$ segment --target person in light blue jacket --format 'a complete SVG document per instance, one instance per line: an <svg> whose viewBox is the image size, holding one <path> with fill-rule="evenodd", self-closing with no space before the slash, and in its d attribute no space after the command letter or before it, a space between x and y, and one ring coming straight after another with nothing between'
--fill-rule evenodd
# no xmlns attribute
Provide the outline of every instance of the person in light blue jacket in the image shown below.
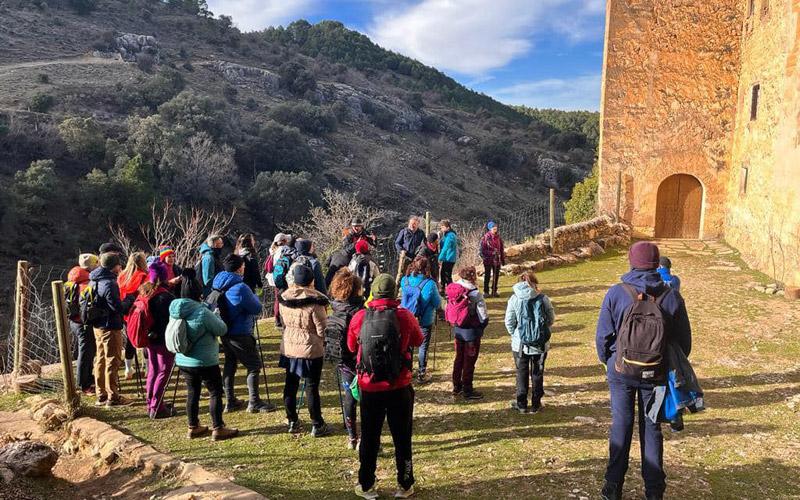
<svg viewBox="0 0 800 500"><path fill-rule="evenodd" d="M436 281L431 278L430 261L424 257L416 257L409 266L405 277L401 279L401 290L419 288L420 304L420 310L416 315L423 334L423 344L419 347L418 360L418 383L423 384L429 382L431 378L426 374L427 362L427 352L430 344L436 312L441 304L441 298Z"/></svg>
<svg viewBox="0 0 800 500"><path fill-rule="evenodd" d="M452 228L449 220L445 219L439 222L440 232L440 248L439 252L440 272L440 278L442 290L446 289L447 285L453 282L453 269L458 258L458 237Z"/></svg>
<svg viewBox="0 0 800 500"><path fill-rule="evenodd" d="M521 336L524 321L536 320L536 318L529 318L524 309L529 301L541 300L542 305L541 311L546 315L545 323L549 328L554 323L555 317L554 310L550 299L539 291L537 278L533 272L527 272L520 276L520 281L513 286L512 293L508 303L505 318L505 325L508 332L511 336L511 346L517 370L516 383L516 400L511 403L511 407L521 413L536 413L541 407L541 399L544 394L543 387L543 373L545 361L550 347L549 341L541 346L522 345ZM528 408L529 376L532 390L532 405Z"/></svg>

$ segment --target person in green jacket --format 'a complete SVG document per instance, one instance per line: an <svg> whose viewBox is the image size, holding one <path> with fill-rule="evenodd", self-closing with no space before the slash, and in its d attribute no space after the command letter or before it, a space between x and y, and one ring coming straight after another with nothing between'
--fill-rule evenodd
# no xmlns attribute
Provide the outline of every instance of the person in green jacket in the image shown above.
<svg viewBox="0 0 800 500"><path fill-rule="evenodd" d="M184 269L180 286L180 297L170 304L169 311L171 320L182 320L186 322L187 339L191 348L186 354L176 353L175 363L184 377L187 387L187 399L186 404L189 427L187 437L193 439L206 435L210 428L199 424L199 403L201 391L201 383L204 383L210 395L209 406L213 429L212 440L217 441L231 438L238 435L238 430L226 427L223 421L223 397L222 380L219 364L219 350L217 338L226 334L227 328L222 320L200 301L204 292L194 269Z"/></svg>

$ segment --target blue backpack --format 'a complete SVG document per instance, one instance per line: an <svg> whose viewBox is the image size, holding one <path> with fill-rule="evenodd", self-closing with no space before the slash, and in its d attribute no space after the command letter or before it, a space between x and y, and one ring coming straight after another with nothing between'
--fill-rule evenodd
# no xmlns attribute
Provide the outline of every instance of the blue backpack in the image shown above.
<svg viewBox="0 0 800 500"><path fill-rule="evenodd" d="M421 281L419 285L413 287L409 286L403 287L400 306L406 309L419 319L420 319L424 311L423 303L422 290L430 279L426 278ZM406 278L406 283L408 283L408 278Z"/></svg>
<svg viewBox="0 0 800 500"><path fill-rule="evenodd" d="M534 298L526 301L522 310L523 314L520 323L520 338L522 346L532 347L542 349L550 339L551 335L550 329L547 325L544 310L543 299L543 295L539 294Z"/></svg>
<svg viewBox="0 0 800 500"><path fill-rule="evenodd" d="M284 254L274 263L273 274L273 278L276 288L281 289L287 289L289 285L286 278L292 263L292 261L288 255Z"/></svg>

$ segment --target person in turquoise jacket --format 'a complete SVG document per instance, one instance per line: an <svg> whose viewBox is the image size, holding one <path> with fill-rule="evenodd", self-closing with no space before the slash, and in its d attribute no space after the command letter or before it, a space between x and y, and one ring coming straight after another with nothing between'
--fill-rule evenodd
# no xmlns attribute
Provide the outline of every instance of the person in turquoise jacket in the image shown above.
<svg viewBox="0 0 800 500"><path fill-rule="evenodd" d="M442 291L453 281L452 275L454 266L458 258L458 239L456 234L453 230L449 220L445 219L440 222L440 248L439 252L440 272L440 278Z"/></svg>
<svg viewBox="0 0 800 500"><path fill-rule="evenodd" d="M186 333L190 348L187 353L176 353L175 362L184 378L187 386L187 399L186 404L189 429L187 435L190 440L208 434L209 428L199 424L199 403L201 391L201 383L205 384L210 395L209 402L209 409L213 426L212 439L216 441L230 438L238 435L238 430L226 427L222 418L223 408L223 398L222 380L219 365L219 355L218 338L226 335L227 327L222 320L200 301L202 296L202 286L196 278L196 272L192 269L184 269L180 285L180 297L170 303L169 312L171 320L182 320L186 322Z"/></svg>
<svg viewBox="0 0 800 500"><path fill-rule="evenodd" d="M511 346L517 371L516 378L516 400L511 403L511 407L521 413L536 413L541 407L541 399L544 394L543 385L543 372L545 362L550 345L549 341L542 346L521 345L521 330L526 317L523 310L529 300L542 300L542 306L541 310L545 316L545 323L549 328L555 320L554 310L550 298L540 292L537 278L533 272L527 272L520 276L520 281L513 286L512 294L508 302L505 318L505 325L508 332L511 336ZM532 405L528 408L529 378L531 383L532 395Z"/></svg>
<svg viewBox="0 0 800 500"><path fill-rule="evenodd" d="M426 374L427 360L427 353L431 338L436 312L441 304L441 298L436 281L431 278L430 262L424 257L416 257L408 267L406 276L401 279L401 290L415 287L420 289L421 311L416 315L423 334L423 344L419 347L418 360L418 383L423 384L431 380Z"/></svg>

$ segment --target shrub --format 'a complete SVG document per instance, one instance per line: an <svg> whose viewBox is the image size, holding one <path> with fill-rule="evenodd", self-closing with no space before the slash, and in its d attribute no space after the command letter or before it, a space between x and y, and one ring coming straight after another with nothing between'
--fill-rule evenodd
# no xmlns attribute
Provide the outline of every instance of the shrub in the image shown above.
<svg viewBox="0 0 800 500"><path fill-rule="evenodd" d="M251 111L257 110L259 106L257 101L252 97L250 97L246 100L245 104L245 108Z"/></svg>
<svg viewBox="0 0 800 500"><path fill-rule="evenodd" d="M418 111L424 107L424 103L422 95L418 92L414 92L407 95L405 99L407 104L413 109Z"/></svg>
<svg viewBox="0 0 800 500"><path fill-rule="evenodd" d="M477 153L478 160L484 165L498 169L506 169L512 165L514 155L513 142L508 139L503 140L495 139L487 142L479 146Z"/></svg>
<svg viewBox="0 0 800 500"><path fill-rule="evenodd" d="M321 167L321 163L297 129L284 126L274 121L268 121L261 129L257 137L249 137L239 148L237 155L237 163L247 168L252 168L256 171L302 171L317 172Z"/></svg>
<svg viewBox="0 0 800 500"><path fill-rule="evenodd" d="M162 104L168 101L177 95L183 90L185 83L183 76L176 70L169 68L162 68L156 75L148 79L143 83L134 87L131 101L129 101L129 105L136 106L145 106L153 110Z"/></svg>
<svg viewBox="0 0 800 500"><path fill-rule="evenodd" d="M154 56L150 54L146 53L139 53L136 57L136 63L138 68L142 71L146 73L151 73L156 64L156 60Z"/></svg>
<svg viewBox="0 0 800 500"><path fill-rule="evenodd" d="M87 204L87 210L100 220L108 219L112 221L125 222L129 224L135 224L147 220L150 210L149 208L156 196L156 182L152 166L139 155L129 159L122 157L118 158L119 165L106 172L96 169L89 172L82 182L81 187L85 192L84 198ZM97 200L113 200L113 203L97 203Z"/></svg>
<svg viewBox="0 0 800 500"><path fill-rule="evenodd" d="M87 15L91 12L96 9L96 0L69 0L69 5L74 11L80 15Z"/></svg>
<svg viewBox="0 0 800 500"><path fill-rule="evenodd" d="M361 106L363 112L369 116L372 123L383 130L389 131L393 131L396 116L393 112L382 106L377 105L373 102L368 100L362 102Z"/></svg>
<svg viewBox="0 0 800 500"><path fill-rule="evenodd" d="M42 113L47 113L51 109L55 102L55 98L51 95L42 93L38 93L32 97L30 104L31 111Z"/></svg>
<svg viewBox="0 0 800 500"><path fill-rule="evenodd" d="M175 130L181 135L186 137L203 131L214 139L221 139L227 136L229 131L229 125L224 113L225 109L224 103L213 100L209 97L196 94L190 91L184 91L158 107L158 111L165 125Z"/></svg>
<svg viewBox="0 0 800 500"><path fill-rule="evenodd" d="M553 148L560 151L568 151L575 148L581 148L587 145L586 136L579 132L571 131L563 131L565 132L560 132L550 137L547 143Z"/></svg>
<svg viewBox="0 0 800 500"><path fill-rule="evenodd" d="M442 125L441 121L438 117L431 115L424 115L421 119L421 131L424 133L436 133L440 132Z"/></svg>
<svg viewBox="0 0 800 500"><path fill-rule="evenodd" d="M301 64L295 61L290 61L281 65L278 70L279 78L279 86L298 96L303 96L307 91L316 90L316 80L314 74Z"/></svg>
<svg viewBox="0 0 800 500"><path fill-rule="evenodd" d="M101 128L93 118L86 118L72 117L64 120L58 125L59 134L69 152L78 159L97 160L103 156L105 149L105 138Z"/></svg>
<svg viewBox="0 0 800 500"><path fill-rule="evenodd" d="M291 223L305 215L310 207L320 202L319 187L312 179L312 175L307 172L294 172L276 171L259 173L254 184L247 193L246 202L248 207L255 217L266 222L274 223L276 214L282 223Z"/></svg>
<svg viewBox="0 0 800 500"><path fill-rule="evenodd" d="M223 88L223 95L228 102L232 103L236 102L236 99L238 95L238 89L234 86L230 84L226 84Z"/></svg>
<svg viewBox="0 0 800 500"><path fill-rule="evenodd" d="M208 134L201 132L192 136L184 143L165 151L159 168L161 173L162 191L176 201L207 206L218 206L232 204L237 197L236 184L238 177L232 149L226 145L219 146Z"/></svg>
<svg viewBox="0 0 800 500"><path fill-rule="evenodd" d="M589 176L582 181L574 185L570 200L564 203L565 211L565 219L567 224L572 224L591 219L597 215L597 196L599 185L599 170L596 163Z"/></svg>
<svg viewBox="0 0 800 500"><path fill-rule="evenodd" d="M40 83L45 84L49 84L50 82L49 75L45 73L39 73L37 76L37 82Z"/></svg>
<svg viewBox="0 0 800 500"><path fill-rule="evenodd" d="M269 112L269 117L282 124L295 127L306 133L317 135L322 135L326 133L333 132L336 128L337 120L331 110L316 106L311 105L305 102L280 104Z"/></svg>
<svg viewBox="0 0 800 500"><path fill-rule="evenodd" d="M103 31L95 40L92 44L92 47L97 50L103 52L114 52L116 49L115 31L111 30Z"/></svg>
<svg viewBox="0 0 800 500"><path fill-rule="evenodd" d="M350 110L347 104L341 101L337 101L331 105L331 111L336 118L338 122L343 123L347 121L350 117Z"/></svg>

